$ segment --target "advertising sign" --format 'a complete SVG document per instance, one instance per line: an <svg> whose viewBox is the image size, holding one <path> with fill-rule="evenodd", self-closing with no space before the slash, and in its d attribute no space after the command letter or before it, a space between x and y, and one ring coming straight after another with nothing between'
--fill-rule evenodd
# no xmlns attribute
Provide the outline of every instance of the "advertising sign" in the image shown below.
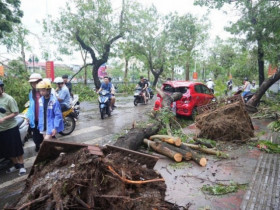
<svg viewBox="0 0 280 210"><path fill-rule="evenodd" d="M52 61L47 61L46 64L46 78L50 78L53 82L54 78L54 62Z"/></svg>

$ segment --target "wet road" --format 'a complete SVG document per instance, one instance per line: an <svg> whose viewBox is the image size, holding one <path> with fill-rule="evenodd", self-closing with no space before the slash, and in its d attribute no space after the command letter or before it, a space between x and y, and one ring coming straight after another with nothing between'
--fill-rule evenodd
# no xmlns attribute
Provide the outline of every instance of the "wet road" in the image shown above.
<svg viewBox="0 0 280 210"><path fill-rule="evenodd" d="M117 96L116 109L112 112L112 116L110 116L101 121L97 103L89 102L85 102L81 103L81 107L79 119L77 122L75 131L70 136L63 136L57 135L58 139L63 141L90 144L97 144L101 145L109 143L115 140L122 133L126 132L126 129L130 129L133 122L136 121L144 121L148 118L147 115L153 107L153 101L150 101L147 106L139 104L136 108L133 104L133 97L131 96L126 97L122 96ZM3 168L0 172L0 209L2 209L7 202L9 203L14 201L19 195L24 186L27 175L22 176L18 176L17 172L10 174L6 174ZM35 146L32 140L29 140L24 147L25 166L29 173L37 154L35 151Z"/></svg>

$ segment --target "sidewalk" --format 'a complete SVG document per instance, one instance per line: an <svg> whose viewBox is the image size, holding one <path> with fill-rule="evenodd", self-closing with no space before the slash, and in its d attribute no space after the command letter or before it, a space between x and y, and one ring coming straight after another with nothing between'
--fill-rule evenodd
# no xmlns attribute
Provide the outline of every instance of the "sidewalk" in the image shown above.
<svg viewBox="0 0 280 210"><path fill-rule="evenodd" d="M259 159L254 173L252 176L249 188L243 198L241 206L241 210L260 209L276 209L274 210L280 209L280 154L274 154L262 153ZM269 140L274 143L280 144L280 133L273 132L269 132L266 127L269 122L268 121L254 120L254 123L257 131L259 130L263 131L263 130L267 131L266 134L262 135L259 139L265 140Z"/></svg>

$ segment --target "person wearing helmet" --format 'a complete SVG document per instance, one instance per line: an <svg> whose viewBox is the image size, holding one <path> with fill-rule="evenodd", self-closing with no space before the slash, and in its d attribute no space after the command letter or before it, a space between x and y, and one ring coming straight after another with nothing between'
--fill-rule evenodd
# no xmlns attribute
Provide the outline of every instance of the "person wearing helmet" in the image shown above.
<svg viewBox="0 0 280 210"><path fill-rule="evenodd" d="M33 133L32 137L35 144L35 151L38 152L40 148L40 144L41 144L43 140L43 136L38 129L38 125L39 107L39 100L41 96L39 91L36 89L36 85L41 81L42 81L42 77L41 75L37 73L32 73L29 78L29 82L31 86L32 89L31 90L29 93L29 107L27 113L27 118L29 122L29 125Z"/></svg>
<svg viewBox="0 0 280 210"><path fill-rule="evenodd" d="M19 170L19 175L23 175L26 173L26 169L24 167L24 161L23 156L24 152L19 130L15 117L19 111L17 104L13 97L5 93L4 92L4 84L2 80L0 80L0 107L5 110L5 113L0 112L0 156L11 159L14 165L5 172L10 173Z"/></svg>
<svg viewBox="0 0 280 210"><path fill-rule="evenodd" d="M56 133L63 131L64 129L63 119L61 110L60 105L58 101L51 93L51 83L47 81L40 81L36 86L36 87L40 92L41 96L42 96L39 101L39 117L38 128L43 135L44 135L44 139L48 139L55 138Z"/></svg>
<svg viewBox="0 0 280 210"><path fill-rule="evenodd" d="M62 112L67 111L70 107L70 94L69 90L64 83L63 79L61 77L57 77L56 79L55 77L54 83L58 84L57 85L57 89L56 90L57 94L57 98L60 104Z"/></svg>
<svg viewBox="0 0 280 210"><path fill-rule="evenodd" d="M69 80L68 82L68 75L63 75L62 78L64 82L64 83L69 90L69 92L71 96L72 97L73 97L72 90L72 84Z"/></svg>
<svg viewBox="0 0 280 210"><path fill-rule="evenodd" d="M214 93L214 87L215 85L211 78L209 78L206 84L209 89L210 89L211 93L215 94Z"/></svg>
<svg viewBox="0 0 280 210"><path fill-rule="evenodd" d="M248 78L246 76L244 79L244 83L242 95L243 99L248 93L249 95L251 88L251 83L250 83Z"/></svg>

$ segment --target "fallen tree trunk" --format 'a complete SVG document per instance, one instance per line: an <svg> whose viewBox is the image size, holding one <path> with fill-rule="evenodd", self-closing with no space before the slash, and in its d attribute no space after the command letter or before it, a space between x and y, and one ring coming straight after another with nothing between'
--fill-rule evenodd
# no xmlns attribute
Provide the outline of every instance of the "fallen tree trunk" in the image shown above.
<svg viewBox="0 0 280 210"><path fill-rule="evenodd" d="M161 127L160 121L156 123L148 125L146 128L133 128L126 134L118 138L114 145L117 146L133 150L137 150L141 145L143 143L143 139L146 138L147 138L155 134L157 134Z"/></svg>
<svg viewBox="0 0 280 210"><path fill-rule="evenodd" d="M175 137L168 135L153 135L152 137L151 135L149 139L151 140L156 139L162 140L160 141L166 142L170 144L177 145L175 146L180 146L182 143L180 138L179 137Z"/></svg>
<svg viewBox="0 0 280 210"><path fill-rule="evenodd" d="M171 149L168 148L163 146L164 145L158 142L154 142L147 139L143 139L145 140L143 142L150 147L157 152L166 156L176 161L177 162L181 162L183 157L182 154L179 153L171 150Z"/></svg>
<svg viewBox="0 0 280 210"><path fill-rule="evenodd" d="M185 143L181 143L183 144L179 147L183 149L189 148L201 151L202 152L207 154L219 156L225 157L228 155L220 151L212 150L214 149L204 148L198 145L191 144Z"/></svg>
<svg viewBox="0 0 280 210"><path fill-rule="evenodd" d="M185 160L190 160L190 155L191 157L191 159L195 161L198 164L204 167L206 166L207 162L206 158L202 156L196 152L187 147L181 148L183 147L178 148L170 144L164 143L166 142L161 142L161 140L157 139L155 139L156 143L158 143L162 145L164 147L166 147L173 151L179 152L181 154Z"/></svg>
<svg viewBox="0 0 280 210"><path fill-rule="evenodd" d="M185 150L183 149L169 144L161 141L160 139L153 139L154 142L158 142L162 144L163 146L168 148L174 151L178 152L183 155L183 159L189 161L187 160L191 160L193 155L192 156L192 152L189 150Z"/></svg>
<svg viewBox="0 0 280 210"><path fill-rule="evenodd" d="M272 76L264 81L256 92L253 96L247 103L248 105L256 107L258 104L260 100L267 90L276 82L280 79L280 71L278 68L278 71Z"/></svg>

